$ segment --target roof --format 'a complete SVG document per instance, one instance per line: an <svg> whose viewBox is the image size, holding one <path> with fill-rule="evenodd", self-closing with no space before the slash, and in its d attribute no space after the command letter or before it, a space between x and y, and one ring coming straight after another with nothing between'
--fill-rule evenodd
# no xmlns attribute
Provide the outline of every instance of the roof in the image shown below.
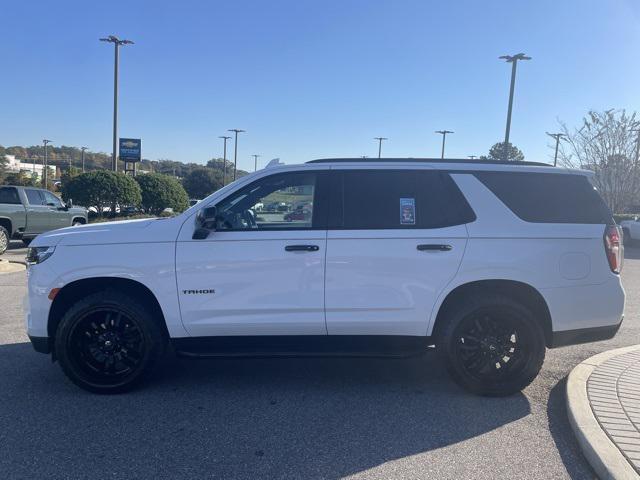
<svg viewBox="0 0 640 480"><path fill-rule="evenodd" d="M459 159L424 158L360 158L335 158L315 159L305 163L395 163L405 163L409 162L424 163L457 164L482 165L529 166L533 166L554 167L548 163L524 161L517 161L485 160Z"/></svg>

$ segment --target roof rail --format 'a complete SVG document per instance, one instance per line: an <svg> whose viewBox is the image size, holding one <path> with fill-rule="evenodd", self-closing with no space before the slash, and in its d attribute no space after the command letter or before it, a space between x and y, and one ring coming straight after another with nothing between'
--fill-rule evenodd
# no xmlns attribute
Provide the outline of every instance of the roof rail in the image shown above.
<svg viewBox="0 0 640 480"><path fill-rule="evenodd" d="M548 163L525 161L515 161L489 160L456 159L452 158L446 159L436 158L360 158L328 158L311 160L305 163L349 163L388 162L386 163L401 162L432 163L473 164L510 165L533 166L539 166L552 167L553 165Z"/></svg>

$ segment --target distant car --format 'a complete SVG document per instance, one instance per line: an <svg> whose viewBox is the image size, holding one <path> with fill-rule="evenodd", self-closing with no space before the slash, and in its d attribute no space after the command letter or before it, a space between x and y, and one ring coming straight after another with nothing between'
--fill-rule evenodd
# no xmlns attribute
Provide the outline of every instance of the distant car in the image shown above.
<svg viewBox="0 0 640 480"><path fill-rule="evenodd" d="M8 248L9 240L13 238L22 240L25 245L29 244L33 238L42 233L56 229L81 224L86 224L88 219L87 210L82 207L73 207L71 201L65 203L50 191L31 187L15 186L1 186L0 191L0 255Z"/></svg>
<svg viewBox="0 0 640 480"><path fill-rule="evenodd" d="M625 220L620 222L620 226L623 231L624 243L629 245L635 242L640 241L640 217L636 217L632 220Z"/></svg>
<svg viewBox="0 0 640 480"><path fill-rule="evenodd" d="M277 206L276 210L278 211L276 212L287 212L291 210L291 205L288 204L284 202L280 202Z"/></svg>
<svg viewBox="0 0 640 480"><path fill-rule="evenodd" d="M309 220L311 217L311 210L304 208L298 208L292 212L288 213L284 216L284 220L288 222L295 221L300 221Z"/></svg>
<svg viewBox="0 0 640 480"><path fill-rule="evenodd" d="M261 202L259 202L255 204L253 208L256 212L262 212L264 208L264 204Z"/></svg>

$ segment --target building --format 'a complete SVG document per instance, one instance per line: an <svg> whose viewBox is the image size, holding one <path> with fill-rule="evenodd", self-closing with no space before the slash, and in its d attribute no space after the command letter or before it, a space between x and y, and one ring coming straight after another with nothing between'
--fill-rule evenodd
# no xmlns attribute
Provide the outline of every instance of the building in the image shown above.
<svg viewBox="0 0 640 480"><path fill-rule="evenodd" d="M37 173L38 178L42 178L43 170L44 168L42 164L30 163L24 162L18 159L13 155L5 155L7 162L6 167L6 171L12 173L18 173L22 171L28 173ZM50 178L52 178L56 175L56 170L55 166L48 166L48 170Z"/></svg>

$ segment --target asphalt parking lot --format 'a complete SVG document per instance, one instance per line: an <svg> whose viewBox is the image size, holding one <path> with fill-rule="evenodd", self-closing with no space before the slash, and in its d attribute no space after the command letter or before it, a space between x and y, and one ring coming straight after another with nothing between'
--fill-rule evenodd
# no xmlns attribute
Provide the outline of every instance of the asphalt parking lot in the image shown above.
<svg viewBox="0 0 640 480"><path fill-rule="evenodd" d="M302 478L356 478L379 479L402 478L528 478L532 479L589 478L595 477L579 450L566 416L564 390L567 373L584 358L611 348L640 343L640 249L628 247L623 277L628 299L625 322L617 336L609 341L548 351L541 375L522 394L500 399L474 397L455 387L432 352L411 359L264 359L186 360L167 357L161 370L143 388L126 395L98 396L84 392L70 383L48 357L34 352L24 332L22 306L26 277L24 271L0 276L0 478ZM25 255L16 245L9 255Z"/></svg>

